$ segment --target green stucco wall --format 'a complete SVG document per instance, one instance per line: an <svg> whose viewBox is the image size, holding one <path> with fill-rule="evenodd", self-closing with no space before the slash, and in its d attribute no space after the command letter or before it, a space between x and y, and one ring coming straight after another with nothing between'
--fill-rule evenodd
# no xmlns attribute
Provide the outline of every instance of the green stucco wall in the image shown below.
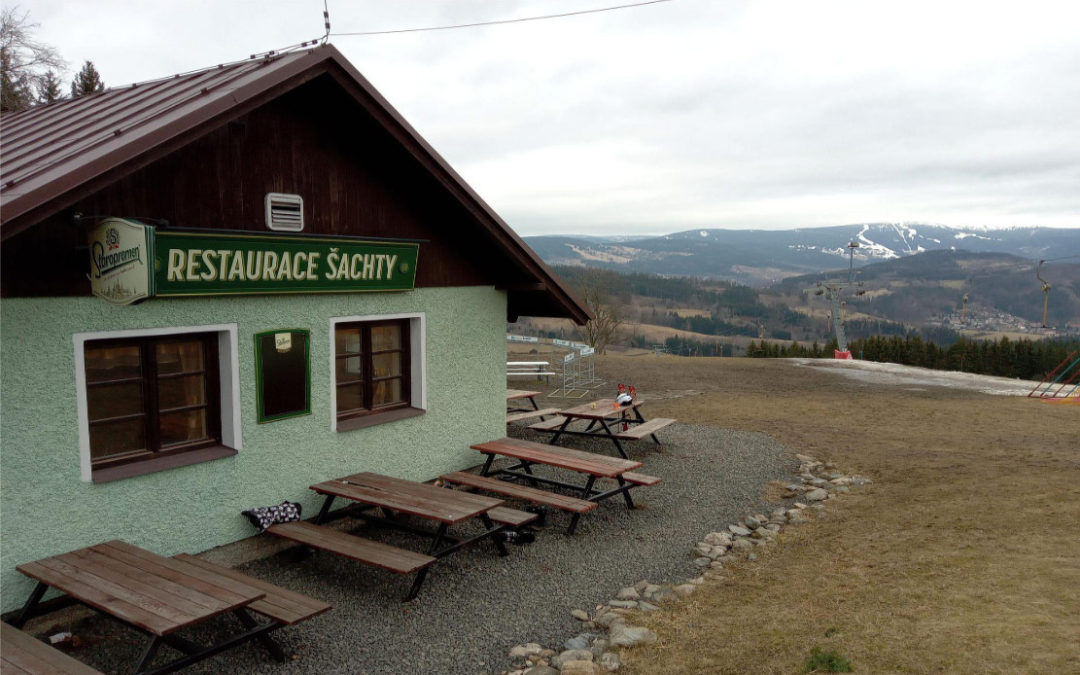
<svg viewBox="0 0 1080 675"><path fill-rule="evenodd" d="M314 516L320 502L307 486L319 481L359 471L372 471L420 481L480 462L469 444L505 436L505 294L489 287L419 289L404 293L158 299L127 307L112 306L97 298L4 299L0 305L0 590L4 611L20 606L33 584L15 570L15 565L117 537L165 555L201 551L252 535L255 531L239 511L288 499L303 503L305 516ZM83 332L234 323L238 328L243 448L236 456L103 484L81 481L72 334ZM426 319L427 414L349 432L331 432L329 377L329 319L341 316L424 312ZM311 335L312 415L257 425L253 334L277 328L309 328Z"/></svg>

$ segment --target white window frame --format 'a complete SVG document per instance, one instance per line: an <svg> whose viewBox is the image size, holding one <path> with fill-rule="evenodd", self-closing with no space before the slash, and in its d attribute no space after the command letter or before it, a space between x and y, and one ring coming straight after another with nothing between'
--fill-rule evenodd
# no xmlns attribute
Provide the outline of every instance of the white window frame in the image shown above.
<svg viewBox="0 0 1080 675"><path fill-rule="evenodd" d="M181 334L218 333L218 348L222 445L238 450L242 448L240 387L238 349L238 326L234 323L197 326L91 332L73 334L80 460L81 481L92 482L92 466L90 449L85 360L85 343L94 340L152 337Z"/></svg>
<svg viewBox="0 0 1080 675"><path fill-rule="evenodd" d="M338 431L337 408L336 353L336 326L341 323L374 322L405 319L409 320L410 353L410 406L422 410L427 410L426 357L426 315L422 312L404 313L331 317L329 324L329 357L331 421L331 431Z"/></svg>

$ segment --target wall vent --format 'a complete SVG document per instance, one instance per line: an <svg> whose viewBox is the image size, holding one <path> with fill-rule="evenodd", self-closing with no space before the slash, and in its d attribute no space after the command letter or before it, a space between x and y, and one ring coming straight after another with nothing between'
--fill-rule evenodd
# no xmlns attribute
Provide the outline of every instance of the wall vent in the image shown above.
<svg viewBox="0 0 1080 675"><path fill-rule="evenodd" d="M268 229L276 231L299 232L304 229L303 212L303 200L301 196L292 194L268 193L265 197L265 209L266 225Z"/></svg>

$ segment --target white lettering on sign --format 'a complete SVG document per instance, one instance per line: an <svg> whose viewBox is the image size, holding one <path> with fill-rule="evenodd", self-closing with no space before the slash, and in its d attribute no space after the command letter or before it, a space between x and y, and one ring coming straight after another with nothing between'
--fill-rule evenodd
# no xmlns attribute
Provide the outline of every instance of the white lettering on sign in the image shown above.
<svg viewBox="0 0 1080 675"><path fill-rule="evenodd" d="M291 347L291 333L286 332L284 333L275 333L275 347L278 352L283 353L290 351Z"/></svg>

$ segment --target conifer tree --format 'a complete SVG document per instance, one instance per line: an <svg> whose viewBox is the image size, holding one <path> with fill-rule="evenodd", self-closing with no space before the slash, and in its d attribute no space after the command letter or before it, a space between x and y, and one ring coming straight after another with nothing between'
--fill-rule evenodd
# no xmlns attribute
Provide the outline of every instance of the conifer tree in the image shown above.
<svg viewBox="0 0 1080 675"><path fill-rule="evenodd" d="M104 84L92 61L88 60L84 63L82 68L72 81L71 88L71 92L72 98L77 98L89 94L97 93L104 90Z"/></svg>
<svg viewBox="0 0 1080 675"><path fill-rule="evenodd" d="M60 80L54 71L49 70L42 78L39 87L37 98L38 103L51 103L60 99L63 97L60 85Z"/></svg>

